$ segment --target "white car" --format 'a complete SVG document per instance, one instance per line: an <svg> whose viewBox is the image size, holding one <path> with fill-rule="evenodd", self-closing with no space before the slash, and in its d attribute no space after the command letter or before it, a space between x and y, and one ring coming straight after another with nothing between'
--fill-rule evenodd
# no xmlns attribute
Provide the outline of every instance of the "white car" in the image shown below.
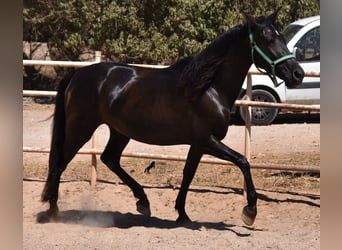
<svg viewBox="0 0 342 250"><path fill-rule="evenodd" d="M282 33L288 48L295 56L298 61L305 72L316 73L320 73L320 16L313 16L296 21L287 26ZM252 100L259 101L286 103L309 104L320 104L320 77L304 77L302 85L295 89L289 89L283 84L277 87L276 88L270 78L266 75L252 75ZM264 125L271 124L281 110L273 108L259 107L252 107L252 124L257 125ZM239 114L242 119L244 119L245 108L241 106L236 108L235 112ZM243 99L246 91L246 79L239 98L239 99ZM256 69L254 65L252 65L251 70L255 71ZM281 82L281 79L277 78L278 82Z"/></svg>

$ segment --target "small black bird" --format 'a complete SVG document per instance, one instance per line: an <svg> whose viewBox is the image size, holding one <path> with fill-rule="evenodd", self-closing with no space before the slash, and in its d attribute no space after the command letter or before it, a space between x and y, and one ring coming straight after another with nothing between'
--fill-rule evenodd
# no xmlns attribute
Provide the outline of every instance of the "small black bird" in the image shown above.
<svg viewBox="0 0 342 250"><path fill-rule="evenodd" d="M155 161L152 161L148 167L146 167L146 170L145 168L144 173L146 173L150 174L150 170L153 168L155 168Z"/></svg>

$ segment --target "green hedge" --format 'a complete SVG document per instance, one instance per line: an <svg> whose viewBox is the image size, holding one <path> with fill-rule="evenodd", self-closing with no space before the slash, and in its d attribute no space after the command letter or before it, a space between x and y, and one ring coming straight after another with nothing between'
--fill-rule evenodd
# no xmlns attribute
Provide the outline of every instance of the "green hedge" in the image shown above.
<svg viewBox="0 0 342 250"><path fill-rule="evenodd" d="M81 54L87 51L100 50L108 60L132 63L160 63L169 64L191 54L196 53L202 49L219 34L243 21L239 11L243 9L255 15L270 14L279 6L283 6L278 19L280 28L299 18L319 14L319 1L307 0L288 1L280 0L253 1L209 0L126 0L119 1L101 0L94 1L86 0L33 0L29 1L24 0L23 17L23 40L31 42L47 42L53 60L79 60Z"/></svg>

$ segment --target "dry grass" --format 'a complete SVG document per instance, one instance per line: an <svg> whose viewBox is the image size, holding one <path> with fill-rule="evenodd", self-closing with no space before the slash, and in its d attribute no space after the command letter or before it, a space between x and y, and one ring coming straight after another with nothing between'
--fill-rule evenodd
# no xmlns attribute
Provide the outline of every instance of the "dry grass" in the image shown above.
<svg viewBox="0 0 342 250"><path fill-rule="evenodd" d="M144 172L145 168L151 163L152 160L131 158L123 158L121 163L124 169L134 178L140 183L148 185L154 185L180 187L184 162L164 161L156 161L155 168L151 169L149 174ZM293 189L320 189L320 175L318 174L263 170L259 169L252 169L253 180L257 189L265 189L277 191ZM205 164L200 164L191 185L202 186L232 187L239 188L243 187L243 179L240 170L234 166ZM91 171L90 164L90 157L82 157L74 159L62 175L62 180L89 180ZM23 174L24 178L45 180L48 172L47 163L41 161L24 163ZM116 183L121 182L118 177L107 168L102 162L98 161L97 178L100 180L112 182ZM314 156L301 154L304 159L302 165L317 163ZM280 156L278 161L273 161L275 163L282 163L283 159L287 164L290 156ZM273 160L268 159L268 163Z"/></svg>

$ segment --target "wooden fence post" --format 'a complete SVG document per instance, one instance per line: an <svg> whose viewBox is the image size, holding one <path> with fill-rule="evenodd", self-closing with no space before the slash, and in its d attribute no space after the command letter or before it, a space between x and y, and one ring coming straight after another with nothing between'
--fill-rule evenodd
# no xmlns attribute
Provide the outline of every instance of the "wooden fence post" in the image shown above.
<svg viewBox="0 0 342 250"><path fill-rule="evenodd" d="M250 157L251 133L251 111L252 107L250 106L246 106L245 119L245 141L244 154L248 161L250 161ZM251 75L249 72L247 75L247 80L246 99L247 101L251 101L252 99L252 82ZM245 178L243 178L243 192L245 196L247 188L246 185Z"/></svg>
<svg viewBox="0 0 342 250"><path fill-rule="evenodd" d="M90 183L93 188L96 184L97 176L97 157L95 153L92 153L91 156L91 179ZM97 139L96 130L92 137L92 143L91 141L92 150L95 150L97 145ZM101 60L101 51L95 51L95 60L96 62L100 62Z"/></svg>

